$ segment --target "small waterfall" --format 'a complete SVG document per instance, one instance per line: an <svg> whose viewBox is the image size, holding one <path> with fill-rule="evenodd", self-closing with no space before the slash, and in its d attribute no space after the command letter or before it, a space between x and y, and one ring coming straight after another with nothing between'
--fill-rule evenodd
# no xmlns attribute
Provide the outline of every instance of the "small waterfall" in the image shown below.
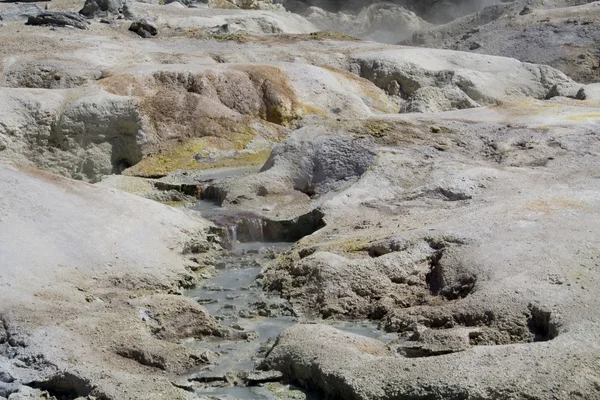
<svg viewBox="0 0 600 400"><path fill-rule="evenodd" d="M222 227L226 242L232 245L237 242L245 243L250 242L265 242L265 226L266 222L261 217L245 214L241 214L233 217L226 218L223 220L219 221Z"/></svg>
<svg viewBox="0 0 600 400"><path fill-rule="evenodd" d="M220 228L224 246L229 248L237 243L290 242L295 241L325 226L323 219L323 214L320 210L316 209L308 213L289 220L275 220L252 212L226 209L213 202L202 200L193 208L200 212L203 217L213 222Z"/></svg>
<svg viewBox="0 0 600 400"><path fill-rule="evenodd" d="M237 240L237 226L238 225L234 224L226 227L226 232L229 243L235 243Z"/></svg>
<svg viewBox="0 0 600 400"><path fill-rule="evenodd" d="M265 242L264 232L264 228L265 222L262 218L256 217L251 217L240 221L244 224L248 234L247 241L256 242Z"/></svg>

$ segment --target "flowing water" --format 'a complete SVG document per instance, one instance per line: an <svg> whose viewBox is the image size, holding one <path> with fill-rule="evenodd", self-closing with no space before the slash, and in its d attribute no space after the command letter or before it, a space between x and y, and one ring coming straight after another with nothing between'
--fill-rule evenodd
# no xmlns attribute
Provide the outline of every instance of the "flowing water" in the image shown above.
<svg viewBox="0 0 600 400"><path fill-rule="evenodd" d="M289 250L294 243L267 241L274 238L265 237L264 222L260 216L245 212L228 210L208 201L201 201L193 208L220 227L228 247L217 266L218 274L185 293L204 306L210 314L222 324L235 331L248 333L247 339L235 340L214 339L207 341L190 340L186 345L213 355L217 361L196 373L194 380L203 382L195 385L196 393L218 399L276 399L280 398L309 399L320 399L318 395L307 393L296 388L279 385L277 390L284 390L285 394L274 394L274 387L243 386L244 382L235 378L254 369L255 357L267 341L275 338L285 329L300 321L305 322L300 312L278 297L271 297L256 285L256 279L264 265L279 253ZM334 323L337 328L389 342L397 337L376 329L372 323L345 323ZM324 323L327 321L310 321Z"/></svg>

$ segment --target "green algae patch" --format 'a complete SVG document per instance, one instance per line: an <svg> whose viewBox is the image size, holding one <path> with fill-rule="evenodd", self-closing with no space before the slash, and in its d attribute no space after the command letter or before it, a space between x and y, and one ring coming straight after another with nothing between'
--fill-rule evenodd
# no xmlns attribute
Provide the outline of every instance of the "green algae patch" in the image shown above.
<svg viewBox="0 0 600 400"><path fill-rule="evenodd" d="M336 250L340 250L349 253L363 252L367 246L373 239L371 236L362 237L360 236L358 237L352 237L341 241L328 244L329 251Z"/></svg>
<svg viewBox="0 0 600 400"><path fill-rule="evenodd" d="M372 236L354 236L345 239L322 242L317 239L309 240L305 240L309 238L307 237L300 241L301 247L300 252L305 251L310 248L312 252L322 251L336 253L345 253L347 254L365 252L369 244L374 240ZM278 262L282 265L289 264L293 260L286 258L281 258Z"/></svg>
<svg viewBox="0 0 600 400"><path fill-rule="evenodd" d="M385 134L390 132L394 130L394 126L386 122L375 120L370 120L365 123L364 128L362 132L374 137L380 138L384 136Z"/></svg>

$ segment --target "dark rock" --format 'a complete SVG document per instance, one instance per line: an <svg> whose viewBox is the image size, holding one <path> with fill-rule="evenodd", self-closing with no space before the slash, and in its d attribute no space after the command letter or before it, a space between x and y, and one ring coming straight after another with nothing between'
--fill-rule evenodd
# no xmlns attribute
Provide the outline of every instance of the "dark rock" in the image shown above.
<svg viewBox="0 0 600 400"><path fill-rule="evenodd" d="M142 19L132 23L129 30L135 32L140 36L144 38L149 38L153 36L156 36L158 32L158 28L150 21L146 19Z"/></svg>
<svg viewBox="0 0 600 400"><path fill-rule="evenodd" d="M232 32L229 26L229 24L222 24L224 25L220 25L210 28L209 32L214 35L218 35L227 34Z"/></svg>
<svg viewBox="0 0 600 400"><path fill-rule="evenodd" d="M173 386L186 391L189 392L193 393L194 391L194 386L191 382L186 379L182 378L178 378L180 379L174 379L170 380L170 382Z"/></svg>
<svg viewBox="0 0 600 400"><path fill-rule="evenodd" d="M123 15L130 18L132 15L129 5L128 0L86 0L83 8L78 12L88 18L106 17L112 15Z"/></svg>
<svg viewBox="0 0 600 400"><path fill-rule="evenodd" d="M519 14L520 15L525 15L530 14L534 11L529 6L525 6Z"/></svg>
<svg viewBox="0 0 600 400"><path fill-rule="evenodd" d="M80 29L88 29L89 22L85 18L78 14L70 12L44 12L36 16L30 16L27 21L26 25L45 25L61 27L70 26Z"/></svg>
<svg viewBox="0 0 600 400"><path fill-rule="evenodd" d="M553 86L547 94L545 98L547 100L548 100L552 98L557 97L561 95L560 93L557 85L553 85Z"/></svg>
<svg viewBox="0 0 600 400"><path fill-rule="evenodd" d="M216 373L210 371L206 371L195 375L188 378L190 381L194 381L203 383L226 382L227 382L227 378L224 374Z"/></svg>
<svg viewBox="0 0 600 400"><path fill-rule="evenodd" d="M19 390L20 384L14 383L6 383L0 382L0 397L3 397L8 398L11 394L16 392Z"/></svg>
<svg viewBox="0 0 600 400"><path fill-rule="evenodd" d="M196 301L197 302L202 305L211 304L219 303L217 299L209 299L197 298Z"/></svg>
<svg viewBox="0 0 600 400"><path fill-rule="evenodd" d="M12 377L12 375L7 372L0 369L0 382L7 383L11 383L15 381L14 377Z"/></svg>

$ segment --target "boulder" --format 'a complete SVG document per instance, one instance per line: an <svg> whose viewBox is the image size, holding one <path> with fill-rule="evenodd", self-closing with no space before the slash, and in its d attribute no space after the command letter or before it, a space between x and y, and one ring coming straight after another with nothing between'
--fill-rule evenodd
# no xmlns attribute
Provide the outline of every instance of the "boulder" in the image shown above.
<svg viewBox="0 0 600 400"><path fill-rule="evenodd" d="M24 4L20 5L14 6L0 12L0 21L18 21L22 20L26 21L30 17L35 17L43 13L45 11L36 4L28 5L30 4Z"/></svg>
<svg viewBox="0 0 600 400"><path fill-rule="evenodd" d="M593 84L589 84L582 87L576 94L576 98L580 100L600 100L600 83Z"/></svg>
<svg viewBox="0 0 600 400"><path fill-rule="evenodd" d="M156 25L152 22L145 18L134 22L130 25L129 30L136 33L143 38L150 38L158 34L158 29Z"/></svg>
<svg viewBox="0 0 600 400"><path fill-rule="evenodd" d="M86 0L84 6L79 12L81 14L88 18L96 18L105 17L113 15L123 15L126 17L132 17L131 13L129 0Z"/></svg>
<svg viewBox="0 0 600 400"><path fill-rule="evenodd" d="M71 26L80 29L88 29L89 23L85 18L78 14L70 12L44 12L35 16L29 16L26 25L45 25L61 27Z"/></svg>
<svg viewBox="0 0 600 400"><path fill-rule="evenodd" d="M440 112L449 111L455 109L461 109L479 107L479 104L474 101L458 88L454 87L446 87L440 88L427 86L420 88L412 94L402 106L401 111L406 113L415 112Z"/></svg>

